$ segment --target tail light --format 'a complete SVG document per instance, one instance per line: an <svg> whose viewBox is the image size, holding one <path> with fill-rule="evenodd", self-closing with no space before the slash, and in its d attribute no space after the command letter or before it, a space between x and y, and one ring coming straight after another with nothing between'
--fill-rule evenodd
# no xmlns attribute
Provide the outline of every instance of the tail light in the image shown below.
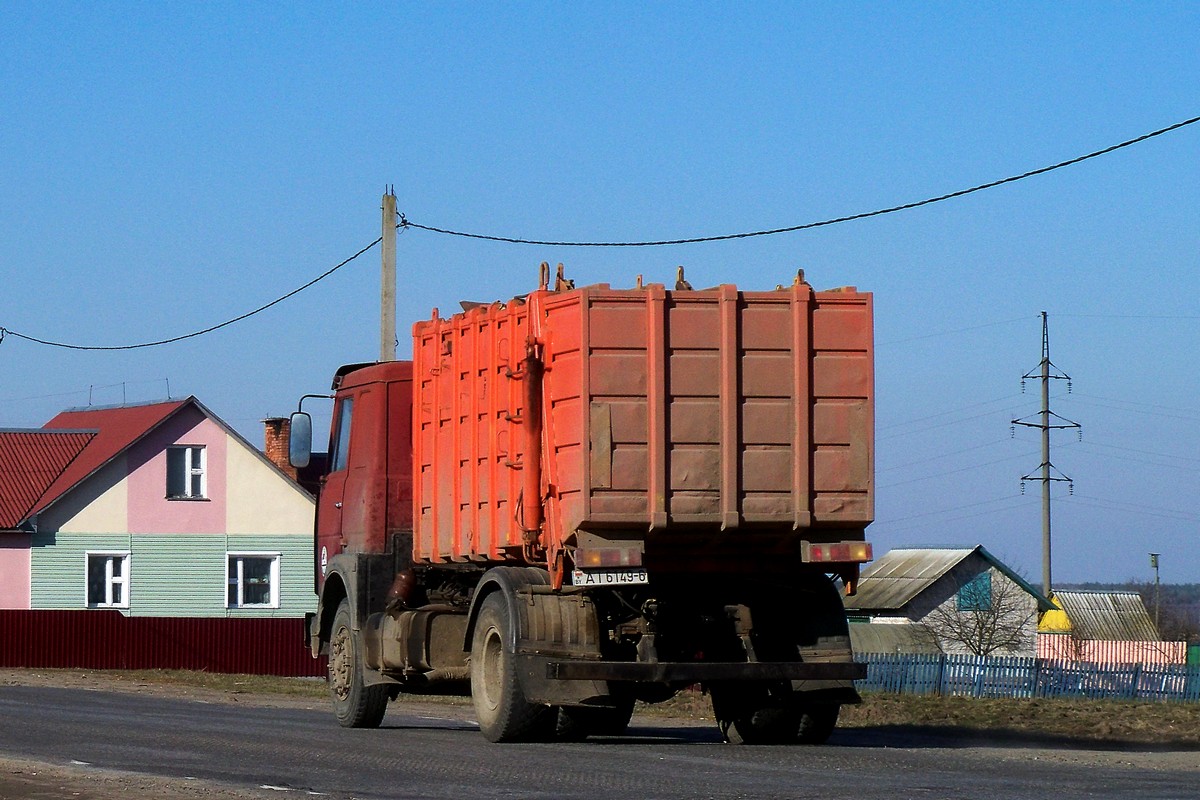
<svg viewBox="0 0 1200 800"><path fill-rule="evenodd" d="M601 547L576 550L574 559L576 567L584 569L641 566L643 562L643 554L640 546L632 547Z"/></svg>
<svg viewBox="0 0 1200 800"><path fill-rule="evenodd" d="M864 563L872 560L873 554L871 543L862 541L845 541L833 543L806 543L802 549L802 561L808 563Z"/></svg>

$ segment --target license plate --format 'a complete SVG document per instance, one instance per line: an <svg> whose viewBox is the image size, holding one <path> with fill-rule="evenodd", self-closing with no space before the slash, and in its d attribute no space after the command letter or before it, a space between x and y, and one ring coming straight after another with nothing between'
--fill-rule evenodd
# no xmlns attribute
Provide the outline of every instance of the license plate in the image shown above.
<svg viewBox="0 0 1200 800"><path fill-rule="evenodd" d="M573 584L577 586L596 586L649 584L648 575L646 570L642 568L627 568L629 569L574 570L572 574Z"/></svg>

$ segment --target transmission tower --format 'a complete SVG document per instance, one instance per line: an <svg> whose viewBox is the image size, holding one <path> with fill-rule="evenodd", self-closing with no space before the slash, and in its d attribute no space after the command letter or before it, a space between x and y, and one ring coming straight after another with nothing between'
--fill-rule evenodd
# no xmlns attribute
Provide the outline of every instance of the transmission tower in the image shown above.
<svg viewBox="0 0 1200 800"><path fill-rule="evenodd" d="M1047 312L1041 313L1042 323L1042 356L1039 366L1022 377L1022 391L1027 380L1041 379L1041 410L1035 423L1029 417L1011 420L1015 436L1015 425L1040 429L1042 433L1042 460L1039 469L1021 477L1022 492L1027 481L1040 481L1042 485L1042 518L1043 592L1046 597L1050 596L1052 587L1051 576L1051 498L1050 489L1052 482L1067 482L1069 492L1073 492L1073 481L1054 467L1050 458L1051 430L1075 428L1081 432L1081 425L1052 412L1049 407L1049 388L1051 380L1067 380L1068 394L1071 390L1071 378L1060 370L1050 361Z"/></svg>

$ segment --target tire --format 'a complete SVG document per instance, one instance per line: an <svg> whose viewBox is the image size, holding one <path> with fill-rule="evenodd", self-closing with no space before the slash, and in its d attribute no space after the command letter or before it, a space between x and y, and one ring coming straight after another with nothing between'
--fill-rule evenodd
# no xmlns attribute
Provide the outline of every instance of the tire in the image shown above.
<svg viewBox="0 0 1200 800"><path fill-rule="evenodd" d="M632 698L617 700L617 705L609 707L560 707L557 714L555 738L561 741L581 741L591 735L608 736L618 736L624 733L628 727L633 711L634 703Z"/></svg>
<svg viewBox="0 0 1200 800"><path fill-rule="evenodd" d="M761 686L742 685L733 687L713 687L712 694L714 715L725 739L728 743L740 745L773 745L790 744L797 741L802 721L802 713L789 702L789 698L770 691Z"/></svg>
<svg viewBox="0 0 1200 800"><path fill-rule="evenodd" d="M490 742L546 741L553 736L556 719L555 708L528 702L521 687L511 643L514 639L513 623L502 593L495 592L484 599L475 623L470 660L470 676L472 699L481 731Z"/></svg>
<svg viewBox="0 0 1200 800"><path fill-rule="evenodd" d="M797 741L802 744L823 744L830 736L836 727L840 710L840 705L830 705L812 706L800 712Z"/></svg>
<svg viewBox="0 0 1200 800"><path fill-rule="evenodd" d="M793 709L777 706L767 706L749 712L733 719L725 731L726 740L732 744L757 745L782 745L795 743L798 739L798 735L801 723L801 715Z"/></svg>
<svg viewBox="0 0 1200 800"><path fill-rule="evenodd" d="M807 700L804 692L794 692L791 682L718 685L711 687L714 714L727 741L739 744L820 744L827 740L836 726L840 708L837 702L817 704ZM750 598L757 655L765 662L804 660L808 650L844 648L850 657L848 624L841 598L834 584L822 575L800 582L782 594L777 588ZM853 687L847 686L848 695L853 695Z"/></svg>
<svg viewBox="0 0 1200 800"><path fill-rule="evenodd" d="M353 630L351 608L348 600L343 600L335 613L329 645L328 683L337 720L342 727L353 728L374 728L379 726L385 714L389 698L389 690L387 684L365 685L360 640Z"/></svg>

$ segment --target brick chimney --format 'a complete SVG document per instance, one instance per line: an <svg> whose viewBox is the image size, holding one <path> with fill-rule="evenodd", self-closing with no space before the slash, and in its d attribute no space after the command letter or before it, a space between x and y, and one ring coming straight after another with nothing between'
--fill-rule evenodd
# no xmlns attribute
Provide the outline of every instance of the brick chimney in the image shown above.
<svg viewBox="0 0 1200 800"><path fill-rule="evenodd" d="M293 479L297 479L297 470L289 464L288 456L290 431L290 419L286 417L271 417L263 420L265 432L264 452L267 458Z"/></svg>

